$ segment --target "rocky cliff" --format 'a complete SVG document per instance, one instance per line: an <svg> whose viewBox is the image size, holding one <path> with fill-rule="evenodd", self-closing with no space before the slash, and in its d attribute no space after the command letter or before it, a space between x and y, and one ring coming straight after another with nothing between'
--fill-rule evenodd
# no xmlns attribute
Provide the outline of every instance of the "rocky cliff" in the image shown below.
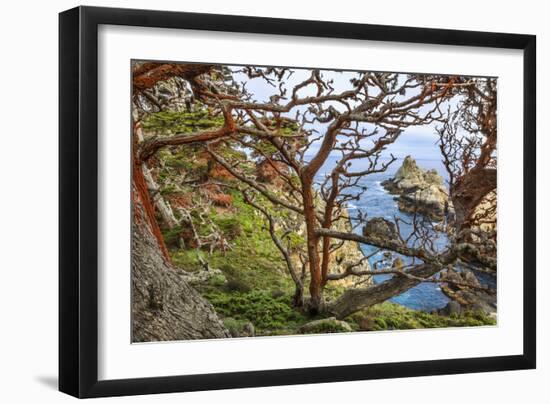
<svg viewBox="0 0 550 404"><path fill-rule="evenodd" d="M440 279L444 281L447 280L451 282L441 284L441 291L452 300L442 309L437 312L440 314L447 315L460 314L468 311L478 313L483 313L496 319L497 305L496 292L490 292L465 286L461 286L461 283L474 285L478 287L482 285L472 271L463 268L459 271L447 267L440 275Z"/></svg>
<svg viewBox="0 0 550 404"><path fill-rule="evenodd" d="M332 256L330 268L330 273L339 274L345 272L348 266L355 264L365 257L358 243L351 241L344 241L341 248L335 252ZM352 275L334 282L337 284L346 287L355 287L359 286L364 287L373 283L372 276L364 276L360 277ZM342 232L353 232L351 224L348 220L341 220L334 224L334 230ZM371 271L370 263L366 260L359 265L355 266L355 270L358 272L363 271ZM343 215L347 216L346 211Z"/></svg>
<svg viewBox="0 0 550 404"><path fill-rule="evenodd" d="M439 220L452 213L452 209L448 196L448 192L443 183L443 178L434 170L422 170L411 156L407 156L404 160L401 167L397 171L394 178L384 181L382 184L386 190L393 194L398 195L396 199L400 210L413 213L415 212L420 213L433 219Z"/></svg>

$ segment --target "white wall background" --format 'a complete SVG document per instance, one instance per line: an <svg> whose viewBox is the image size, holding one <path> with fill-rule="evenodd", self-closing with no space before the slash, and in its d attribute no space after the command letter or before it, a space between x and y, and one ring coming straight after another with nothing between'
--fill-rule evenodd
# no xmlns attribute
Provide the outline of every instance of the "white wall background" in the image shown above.
<svg viewBox="0 0 550 404"><path fill-rule="evenodd" d="M0 319L0 401L8 403L62 403L71 401L70 397L57 392L57 23L57 12L79 5L73 1L63 0L55 2L21 1L3 2L0 44L0 177L1 181L0 202ZM295 18L427 27L527 33L538 35L538 116L538 249L543 252L550 239L544 229L550 225L548 212L542 208L549 203L549 192L544 186L550 173L550 165L542 152L550 149L549 124L545 119L550 103L545 95L550 93L550 83L540 72L550 71L550 28L544 2L527 0L520 2L486 2L463 0L450 2L393 0L385 9L383 3L356 2L349 0L333 2L282 0L267 2L255 0L209 1L205 2L135 1L90 1L87 5L142 8ZM550 277L539 254L538 277L538 370L329 384L133 397L109 399L110 402L147 403L176 403L245 402L260 401L266 403L309 401L332 403L339 401L371 401L419 403L453 403L493 401L497 400L541 402L549 395L545 385L550 377L550 323L547 310L550 304Z"/></svg>

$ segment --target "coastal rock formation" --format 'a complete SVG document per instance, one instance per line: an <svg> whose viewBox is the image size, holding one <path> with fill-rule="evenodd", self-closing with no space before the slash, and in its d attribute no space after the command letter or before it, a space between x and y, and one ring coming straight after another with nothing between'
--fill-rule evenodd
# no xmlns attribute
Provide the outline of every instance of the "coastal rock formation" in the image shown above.
<svg viewBox="0 0 550 404"><path fill-rule="evenodd" d="M496 298L496 294L490 293L480 289L470 288L466 286L462 286L462 284L469 284L479 288L480 283L472 271L465 269L458 271L450 268L441 272L440 276L443 281L449 280L449 283L441 283L441 291L452 300L448 305L439 311L439 314L447 315L454 314L460 314L467 311L478 312L489 315L496 314L496 309L497 305Z"/></svg>
<svg viewBox="0 0 550 404"><path fill-rule="evenodd" d="M359 244L354 241L344 240L339 242L339 246L333 253L330 258L329 265L329 273L335 275L345 274L349 266L353 266L356 272L368 271L372 270L368 260L364 260L364 255ZM332 284L348 288L363 287L373 284L372 276L368 275L358 276L352 274L341 279L331 281ZM349 214L347 210L343 208L342 215L343 217L332 224L333 230L340 232L351 233L353 229L349 218ZM301 237L305 237L306 230L305 225L298 215L292 214L285 220L285 227L292 228L292 223L300 225L294 231ZM302 263L296 254L293 258L297 267ZM323 207L323 201L320 197L317 202L321 210Z"/></svg>
<svg viewBox="0 0 550 404"><path fill-rule="evenodd" d="M411 156L407 156L393 178L382 182L382 186L391 193L397 195L398 206L400 210L413 213L417 212L434 219L442 219L447 215L452 214L452 208L450 206L447 189L443 184L443 178L434 170L423 170L417 166L416 162Z"/></svg>
<svg viewBox="0 0 550 404"><path fill-rule="evenodd" d="M387 240L398 240L398 234L397 229L395 224L383 218L376 217L368 221L363 228L363 236L371 236L382 239Z"/></svg>
<svg viewBox="0 0 550 404"><path fill-rule="evenodd" d="M350 266L354 266L355 271L359 272L364 271L369 271L372 269L367 259L363 261L364 255L359 244L352 241L343 241L341 247L334 252L331 257L329 268L330 273L335 274L345 273ZM373 280L371 276L361 276L351 275L339 280L333 282L336 284L347 288L362 287L373 284ZM352 232L353 230L350 221L345 218L333 224L334 230L342 232ZM345 217L349 214L344 213ZM359 265L356 264L361 261Z"/></svg>

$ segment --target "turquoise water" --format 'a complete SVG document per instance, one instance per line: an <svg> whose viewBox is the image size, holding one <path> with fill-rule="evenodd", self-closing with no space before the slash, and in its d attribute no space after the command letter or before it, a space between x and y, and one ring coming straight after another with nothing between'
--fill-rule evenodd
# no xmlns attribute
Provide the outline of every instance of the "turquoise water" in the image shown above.
<svg viewBox="0 0 550 404"><path fill-rule="evenodd" d="M412 215L400 211L393 195L389 194L381 185L381 182L394 176L395 172L402 164L402 160L398 160L391 165L387 172L374 174L364 177L359 185L367 187L367 191L361 196L360 200L349 205L348 209L351 217L356 217L358 212L368 217L366 218L382 217L391 221L396 217L408 223L412 223ZM444 307L450 301L441 291L438 284L430 283L422 283L398 296L391 299L391 301L416 310L431 311ZM445 171L439 160L417 159L417 165L423 169L435 169L445 179ZM448 242L446 235L440 232L433 232L434 246L439 250L443 250ZM335 163L337 159L331 158L318 173L318 180L322 179ZM494 280L489 276L475 273L481 283L487 286L494 287ZM412 225L400 224L400 229L404 237L408 236L412 231ZM377 251L375 247L362 244L361 249L367 255ZM373 278L376 284L388 279L393 275L378 275ZM370 259L371 265L383 258L381 252ZM356 162L353 167L353 171L361 171L361 165ZM405 264L411 263L412 259L400 255ZM355 230L358 234L362 231L359 225Z"/></svg>

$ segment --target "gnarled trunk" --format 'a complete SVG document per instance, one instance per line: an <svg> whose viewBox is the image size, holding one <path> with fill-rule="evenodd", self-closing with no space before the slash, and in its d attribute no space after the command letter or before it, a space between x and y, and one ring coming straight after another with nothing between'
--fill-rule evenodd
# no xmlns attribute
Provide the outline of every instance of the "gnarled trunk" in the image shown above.
<svg viewBox="0 0 550 404"><path fill-rule="evenodd" d="M134 124L133 151L132 194L133 219L132 232L132 341L137 342L218 338L231 337L218 317L212 305L187 283L183 272L171 265L169 254L156 219L152 199L149 193L149 188L155 189L156 185L147 172L144 161L165 143L154 144L146 143L149 147L148 153L143 153L144 145L136 108L133 112ZM134 94L151 88L158 82L174 76L184 77L194 85L199 85L195 80L197 76L210 70L212 66L153 63L146 62L133 65L133 86ZM230 109L223 113L227 123L222 129L183 138L172 137L169 141L181 144L218 137L234 130ZM161 197L155 201L169 227L174 224L175 218Z"/></svg>
<svg viewBox="0 0 550 404"><path fill-rule="evenodd" d="M470 222L473 214L480 203L490 192L496 189L497 183L497 174L496 169L484 168L470 171L461 178L451 189L451 197L455 211L455 225L457 232L470 227Z"/></svg>
<svg viewBox="0 0 550 404"><path fill-rule="evenodd" d="M133 187L133 203L132 264L132 342L143 342L197 339L220 338L230 337L229 333L225 328L210 303L206 300L186 282L181 270L174 268L164 257L159 246L158 241L153 232L138 191L134 182Z"/></svg>
<svg viewBox="0 0 550 404"><path fill-rule="evenodd" d="M366 288L348 289L336 300L326 307L326 311L340 320L358 311L383 302L406 291L419 284L422 281L401 276L393 276L392 278L384 282ZM420 278L426 278L431 276L441 270L441 267L433 265L426 264L418 267L410 271L409 274Z"/></svg>
<svg viewBox="0 0 550 404"><path fill-rule="evenodd" d="M310 293L309 310L314 315L321 311L324 303L323 296L323 291L322 278L319 255L318 237L316 233L316 221L314 199L312 188L312 183L307 177L301 180L303 181L302 191L304 207L304 218L306 226L306 243L310 276L310 282L309 289Z"/></svg>
<svg viewBox="0 0 550 404"><path fill-rule="evenodd" d="M142 165L143 174L148 188L152 195L153 202L155 206L160 214L163 223L167 228L171 229L175 228L178 224L178 222L169 203L165 201L160 192L160 188L147 168L145 162Z"/></svg>

